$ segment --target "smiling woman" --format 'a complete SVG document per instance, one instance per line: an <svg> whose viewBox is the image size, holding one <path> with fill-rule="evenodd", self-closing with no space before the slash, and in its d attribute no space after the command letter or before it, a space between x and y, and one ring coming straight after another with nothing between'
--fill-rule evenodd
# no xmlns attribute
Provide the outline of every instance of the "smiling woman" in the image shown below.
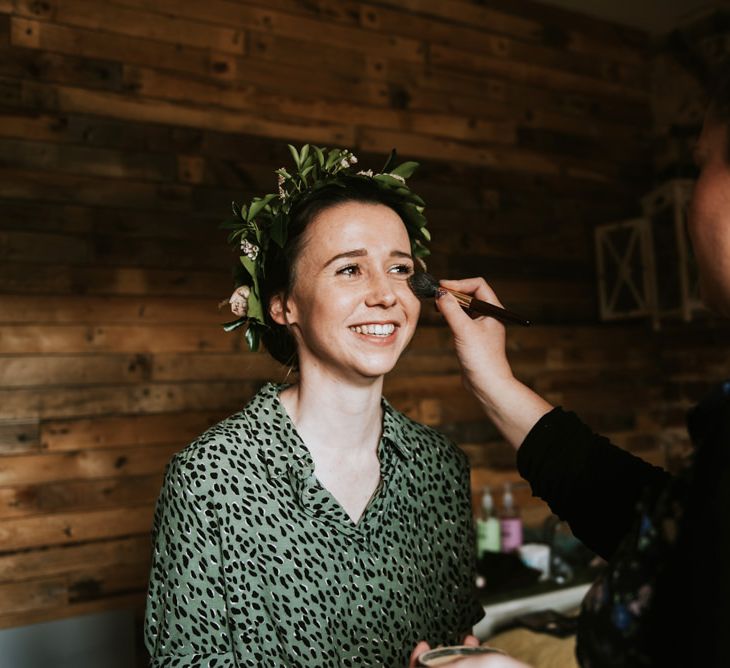
<svg viewBox="0 0 730 668"><path fill-rule="evenodd" d="M216 658L216 666L405 666L413 646L423 639L433 645L461 643L482 614L474 592L474 563L468 466L464 455L443 436L395 411L382 396L383 378L394 366L414 333L420 306L407 283L427 239L422 201L404 185L414 163L373 176L372 172L353 173L354 155L293 150L298 169L295 177L280 169L280 192L238 210L232 238L240 246L242 271L232 307L247 330L248 345L257 348L259 337L274 357L298 369L298 381L290 386L266 385L243 410L213 427L172 459L157 507L154 555L147 610L146 639L155 666L193 666Z"/></svg>
<svg viewBox="0 0 730 668"><path fill-rule="evenodd" d="M407 279L414 271L406 227L396 212L383 204L350 201L332 206L319 213L307 228L304 239L305 249L297 263L297 279L289 295L278 294L271 302L272 317L279 324L287 326L296 340L300 369L307 369L307 374L325 374L358 384L364 379L379 378L391 370L414 333L420 309L420 303L408 286Z"/></svg>

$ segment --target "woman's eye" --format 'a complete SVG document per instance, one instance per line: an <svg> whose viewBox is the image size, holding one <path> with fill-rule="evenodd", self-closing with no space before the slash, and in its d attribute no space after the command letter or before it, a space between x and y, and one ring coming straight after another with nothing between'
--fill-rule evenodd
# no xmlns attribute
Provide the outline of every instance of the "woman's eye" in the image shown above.
<svg viewBox="0 0 730 668"><path fill-rule="evenodd" d="M337 270L336 274L340 275L353 276L359 274L360 270L358 265L354 264L353 265L349 265L341 268Z"/></svg>
<svg viewBox="0 0 730 668"><path fill-rule="evenodd" d="M413 267L409 265L402 264L392 267L390 271L393 273L401 274L406 276L410 276L413 272Z"/></svg>

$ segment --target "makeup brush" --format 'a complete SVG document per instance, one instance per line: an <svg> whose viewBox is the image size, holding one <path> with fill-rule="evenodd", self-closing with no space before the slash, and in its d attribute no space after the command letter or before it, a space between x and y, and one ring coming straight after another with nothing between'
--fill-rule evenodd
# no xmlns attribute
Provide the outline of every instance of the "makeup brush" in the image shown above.
<svg viewBox="0 0 730 668"><path fill-rule="evenodd" d="M515 313L503 308L454 290L440 286L439 282L430 274L425 272L419 272L411 275L408 279L408 283L411 289L417 297L422 298L435 297L437 290L443 288L453 295L464 310L492 317L504 323L512 323L526 326L530 326L530 321Z"/></svg>

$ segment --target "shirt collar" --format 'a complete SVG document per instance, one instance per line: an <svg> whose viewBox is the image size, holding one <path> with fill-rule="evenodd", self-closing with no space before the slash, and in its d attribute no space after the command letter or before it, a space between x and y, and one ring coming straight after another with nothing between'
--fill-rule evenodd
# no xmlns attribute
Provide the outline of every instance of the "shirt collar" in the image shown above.
<svg viewBox="0 0 730 668"><path fill-rule="evenodd" d="M254 424L258 424L260 429L257 438L262 443L261 455L271 478L281 477L290 472L299 479L309 478L314 470L314 464L310 454L278 397L281 390L288 386L283 384L266 383L246 407L245 411ZM393 448L403 458L410 459L412 454L405 435L406 417L397 411L383 397L383 430L381 442Z"/></svg>
<svg viewBox="0 0 730 668"><path fill-rule="evenodd" d="M407 419L404 415L394 409L386 399L382 397L381 401L383 408L383 428L382 439L386 442L393 446L396 451L405 459L411 459L412 453L408 441L405 428Z"/></svg>

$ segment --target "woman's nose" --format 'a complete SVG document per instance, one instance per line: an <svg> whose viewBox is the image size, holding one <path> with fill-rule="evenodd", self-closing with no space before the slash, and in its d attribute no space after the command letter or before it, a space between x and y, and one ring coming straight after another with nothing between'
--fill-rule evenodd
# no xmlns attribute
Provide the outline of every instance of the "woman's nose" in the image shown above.
<svg viewBox="0 0 730 668"><path fill-rule="evenodd" d="M378 275L371 278L365 303L369 306L374 306L391 307L396 303L397 297L393 286L386 276Z"/></svg>

